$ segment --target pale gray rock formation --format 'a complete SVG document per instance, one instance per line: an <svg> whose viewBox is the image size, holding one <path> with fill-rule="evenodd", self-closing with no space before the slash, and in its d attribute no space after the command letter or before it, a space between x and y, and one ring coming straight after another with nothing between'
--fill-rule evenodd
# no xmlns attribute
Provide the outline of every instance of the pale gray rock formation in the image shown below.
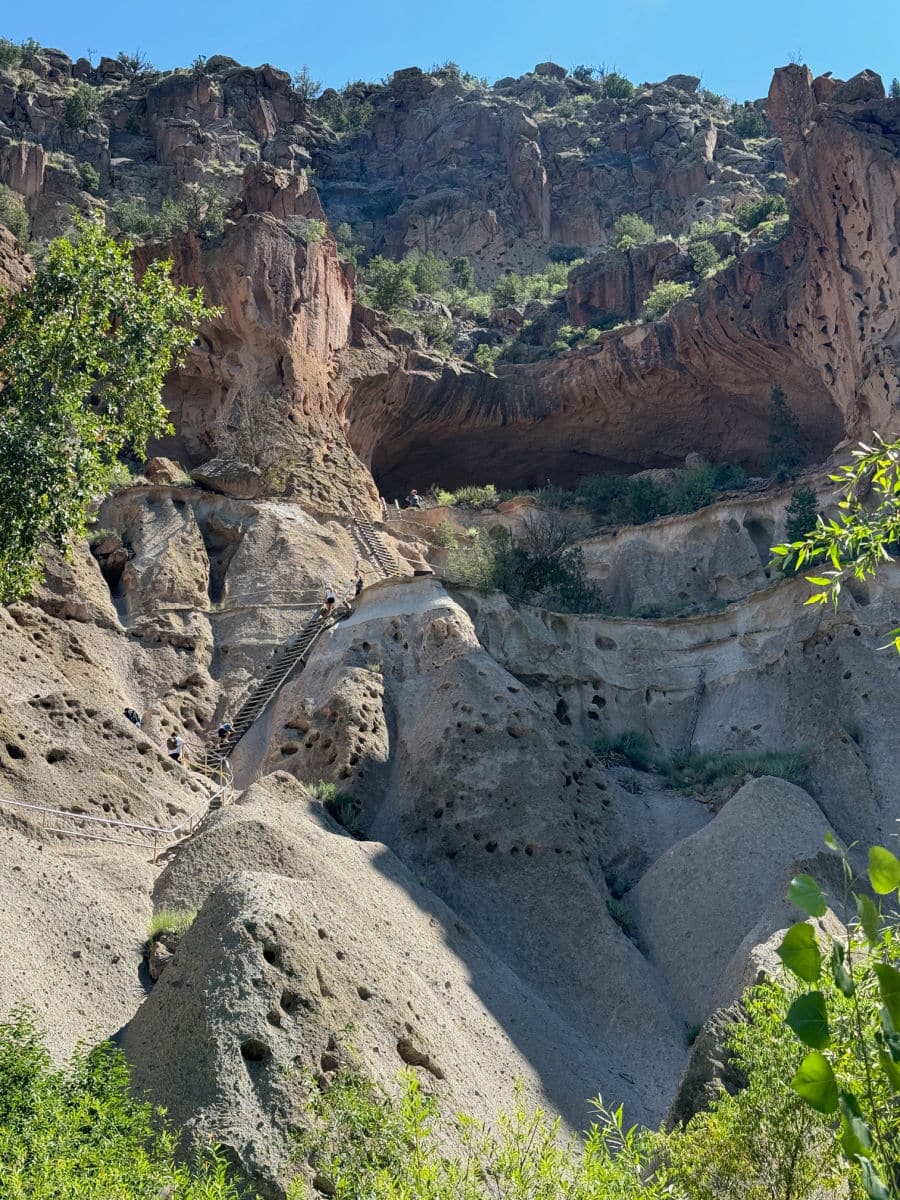
<svg viewBox="0 0 900 1200"><path fill-rule="evenodd" d="M784 894L798 862L814 858L823 848L829 825L822 811L803 790L780 779L764 777L745 784L710 824L669 850L649 870L627 896L643 949L665 978L678 1005L691 1024L704 1022L721 978L748 931L753 928L773 900ZM756 928L755 939L760 942L773 931Z"/></svg>

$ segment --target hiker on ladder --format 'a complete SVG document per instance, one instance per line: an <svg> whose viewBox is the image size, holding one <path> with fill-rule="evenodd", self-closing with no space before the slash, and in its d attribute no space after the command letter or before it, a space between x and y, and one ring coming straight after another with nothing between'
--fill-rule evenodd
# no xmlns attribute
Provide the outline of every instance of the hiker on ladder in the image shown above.
<svg viewBox="0 0 900 1200"><path fill-rule="evenodd" d="M329 585L326 589L325 601L320 614L324 617L329 617L335 608L336 600L336 595L333 588Z"/></svg>

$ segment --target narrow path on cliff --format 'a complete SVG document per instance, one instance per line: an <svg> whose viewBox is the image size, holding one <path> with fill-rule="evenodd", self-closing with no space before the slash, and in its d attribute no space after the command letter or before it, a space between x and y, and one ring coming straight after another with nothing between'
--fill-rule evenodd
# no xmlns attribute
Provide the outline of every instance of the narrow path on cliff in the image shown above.
<svg viewBox="0 0 900 1200"><path fill-rule="evenodd" d="M300 630L279 648L262 678L245 699L231 723L232 729L228 736L216 745L200 750L194 757L191 764L204 773L215 772L223 767L242 738L266 709L280 689L297 667L305 664L312 649L326 631L353 611L353 596L346 596L331 611L318 610ZM363 553L372 561L384 579L400 575L399 563L372 522L361 516L353 516L351 529Z"/></svg>

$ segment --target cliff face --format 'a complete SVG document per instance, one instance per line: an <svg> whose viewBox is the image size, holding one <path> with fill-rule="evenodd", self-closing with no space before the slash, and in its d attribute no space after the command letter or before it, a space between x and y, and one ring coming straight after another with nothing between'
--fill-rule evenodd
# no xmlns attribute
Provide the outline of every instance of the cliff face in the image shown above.
<svg viewBox="0 0 900 1200"><path fill-rule="evenodd" d="M806 68L788 67L776 73L769 105L774 122L788 131L802 111L802 136L792 142L788 162L795 181L791 191L792 231L776 245L751 249L677 305L664 320L603 334L597 344L533 364L498 366L496 377L465 369L422 370L419 360L406 365L401 351L386 370L361 382L350 405L351 438L385 490L398 490L410 480L456 483L489 478L501 486L563 481L594 470L677 464L690 450L759 467L765 458L771 388L782 386L801 423L810 456L823 456L844 435L892 429L892 406L897 394L898 233L895 212L900 157L900 103L884 100L880 80L851 81L817 104L812 79ZM581 272L570 278L570 308L583 304ZM607 289L624 295L628 286L612 284Z"/></svg>

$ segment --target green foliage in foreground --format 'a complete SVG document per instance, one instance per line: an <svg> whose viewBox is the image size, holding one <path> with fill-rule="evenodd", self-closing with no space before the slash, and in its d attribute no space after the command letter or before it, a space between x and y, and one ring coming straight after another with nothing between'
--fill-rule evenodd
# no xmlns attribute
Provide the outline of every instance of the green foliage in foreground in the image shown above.
<svg viewBox="0 0 900 1200"><path fill-rule="evenodd" d="M182 362L201 320L209 314L200 295L171 283L169 262L150 264L139 283L133 273L130 250L110 239L99 225L78 221L76 242L60 238L51 243L45 263L26 287L0 307L0 438L0 601L23 595L40 578L40 554L47 542L63 548L85 534L89 506L108 489L120 452L127 449L142 458L149 438L170 430L160 395L163 381L172 364Z"/></svg>
<svg viewBox="0 0 900 1200"><path fill-rule="evenodd" d="M149 1105L135 1100L129 1094L129 1072L122 1054L107 1043L89 1051L79 1050L67 1068L55 1070L43 1041L26 1015L19 1013L0 1026L0 1172L2 1195L9 1200L153 1200L238 1200L238 1191L229 1179L225 1160L213 1150L192 1167L175 1163L176 1136Z"/></svg>
<svg viewBox="0 0 900 1200"><path fill-rule="evenodd" d="M900 541L900 441L886 442L876 434L874 446L862 444L853 454L854 462L843 466L830 479L841 486L843 495L837 518L818 517L813 528L797 540L773 547L773 554L796 570L820 560L829 565L818 575L806 577L818 589L805 603L812 604L838 603L844 582L851 577L862 581L874 575L879 567L893 559L895 547ZM900 653L900 628L889 634L895 647Z"/></svg>
<svg viewBox="0 0 900 1200"><path fill-rule="evenodd" d="M822 917L829 906L841 915L849 933L842 937L829 936L823 947L809 923L797 923L787 931L778 952L786 968L808 988L792 1002L785 1020L807 1052L797 1067L790 1084L812 1112L823 1115L832 1126L836 1143L869 1200L895 1200L900 1194L900 971L898 967L898 925L896 909L886 922L881 909L882 897L900 898L900 862L890 850L877 846L870 849L866 874L857 876L831 834L827 845L841 857L844 893L828 898L811 876L801 873L790 884L789 898L810 917Z"/></svg>
<svg viewBox="0 0 900 1200"><path fill-rule="evenodd" d="M341 1200L367 1196L373 1200L663 1200L810 1200L829 1191L836 1198L850 1197L849 1177L825 1117L808 1108L789 1084L799 1057L785 1018L797 989L770 980L745 995L746 1021L735 1023L727 1040L731 1059L747 1084L733 1095L723 1091L707 1110L693 1117L686 1126L659 1132L625 1125L621 1108L609 1109L600 1098L593 1104L594 1118L583 1143L560 1138L559 1122L528 1107L521 1098L491 1126L463 1115L454 1121L458 1152L447 1151L447 1132L434 1098L425 1094L413 1073L404 1073L400 1097L396 1100L355 1072L343 1070L325 1093L310 1086L308 1104L314 1119L313 1128L301 1135L297 1156L315 1163L318 1180ZM289 1190L289 1200L316 1196L300 1175Z"/></svg>

